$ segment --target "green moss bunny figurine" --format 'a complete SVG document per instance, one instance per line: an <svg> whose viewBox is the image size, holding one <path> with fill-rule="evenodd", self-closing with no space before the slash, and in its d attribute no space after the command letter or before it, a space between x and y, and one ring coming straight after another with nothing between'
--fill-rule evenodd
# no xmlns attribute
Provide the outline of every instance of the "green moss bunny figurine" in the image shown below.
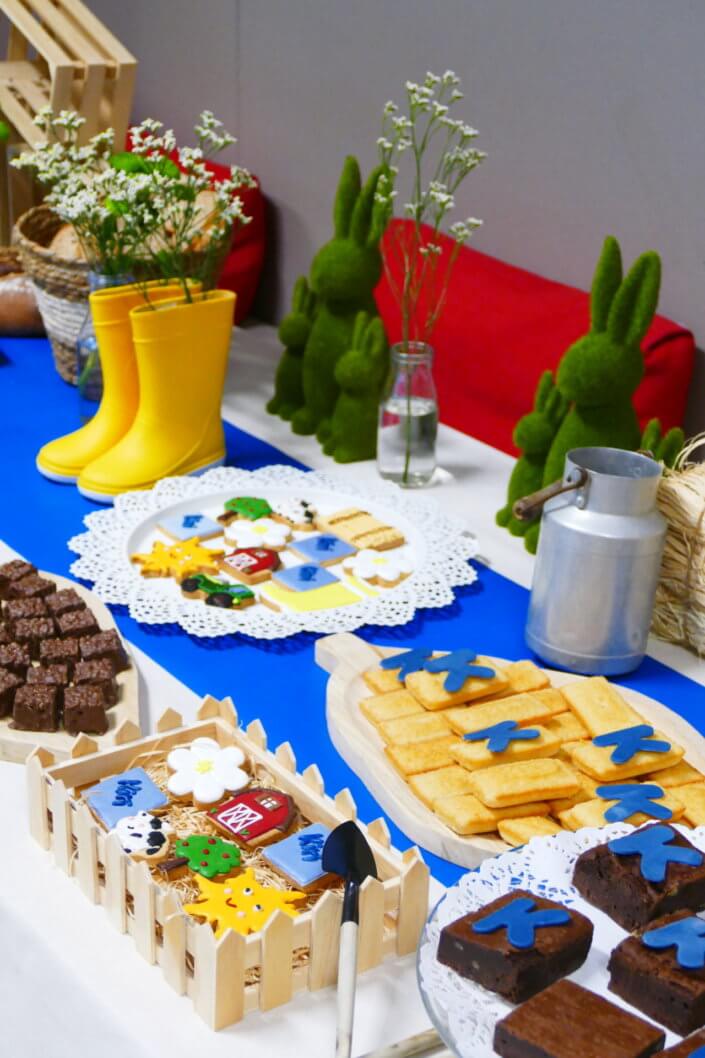
<svg viewBox="0 0 705 1058"><path fill-rule="evenodd" d="M362 310L376 313L373 292L381 273L380 239L387 221L387 207L375 201L376 188L384 167L376 167L362 188L359 166L355 158L347 157L344 164L334 204L334 237L317 252L312 263L309 282L318 302L303 358L303 386L304 404L292 416L292 429L299 434L316 434L322 444L328 439L339 387L335 374L337 361L350 347L356 316Z"/></svg>
<svg viewBox="0 0 705 1058"><path fill-rule="evenodd" d="M275 377L275 393L267 405L267 411L273 414L278 414L283 420L290 420L296 410L302 406L304 401L303 382L303 357L305 348L311 329L315 308L315 297L309 288L306 277L302 276L296 280L292 297L292 310L281 322L278 333L284 348Z"/></svg>
<svg viewBox="0 0 705 1058"><path fill-rule="evenodd" d="M513 535L525 535L531 523L517 519L513 514L513 505L517 500L542 488L546 459L559 427L567 411L567 402L555 385L553 373L547 369L541 376L535 393L534 410L521 418L516 425L513 435L514 444L522 451L510 478L506 505L496 515L497 525L508 528Z"/></svg>
<svg viewBox="0 0 705 1058"><path fill-rule="evenodd" d="M362 310L356 316L350 349L338 361L335 371L336 381L340 388L331 423L331 429L323 450L337 461L343 463L375 458L380 395L389 367L389 355L388 344L381 318Z"/></svg>

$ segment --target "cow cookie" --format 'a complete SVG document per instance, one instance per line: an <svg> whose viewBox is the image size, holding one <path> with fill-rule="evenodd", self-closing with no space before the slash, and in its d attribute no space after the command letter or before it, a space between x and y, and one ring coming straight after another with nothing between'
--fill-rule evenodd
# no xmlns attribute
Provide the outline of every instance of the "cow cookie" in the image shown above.
<svg viewBox="0 0 705 1058"><path fill-rule="evenodd" d="M173 832L171 825L163 818L143 810L135 814L118 820L112 832L116 834L124 851L136 860L146 860L153 863L165 859L169 850L169 839Z"/></svg>

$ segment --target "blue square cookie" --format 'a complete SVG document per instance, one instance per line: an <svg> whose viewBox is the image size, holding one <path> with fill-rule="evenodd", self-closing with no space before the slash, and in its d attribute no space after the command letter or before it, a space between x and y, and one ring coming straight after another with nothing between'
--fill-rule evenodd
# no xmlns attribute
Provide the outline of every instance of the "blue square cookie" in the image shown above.
<svg viewBox="0 0 705 1058"><path fill-rule="evenodd" d="M331 831L325 825L314 823L279 842L268 846L262 850L263 857L300 889L305 889L325 879L327 875L323 869L321 860L323 847Z"/></svg>
<svg viewBox="0 0 705 1058"><path fill-rule="evenodd" d="M137 767L106 779L88 790L85 794L85 800L96 817L111 831L122 818L134 815L141 811L149 811L166 807L169 803L167 798L142 768Z"/></svg>
<svg viewBox="0 0 705 1058"><path fill-rule="evenodd" d="M212 519L198 512L185 512L181 514L167 515L160 520L157 527L174 541L184 541L194 538L204 540L222 534L224 528Z"/></svg>
<svg viewBox="0 0 705 1058"><path fill-rule="evenodd" d="M272 575L272 581L291 591L300 592L309 591L327 586L335 583L339 583L339 579L322 566L312 563L306 563L301 565L275 571Z"/></svg>
<svg viewBox="0 0 705 1058"><path fill-rule="evenodd" d="M337 537L332 534L319 534L295 541L290 544L290 549L308 562L314 562L320 565L326 565L340 561L355 554L357 549L352 545Z"/></svg>

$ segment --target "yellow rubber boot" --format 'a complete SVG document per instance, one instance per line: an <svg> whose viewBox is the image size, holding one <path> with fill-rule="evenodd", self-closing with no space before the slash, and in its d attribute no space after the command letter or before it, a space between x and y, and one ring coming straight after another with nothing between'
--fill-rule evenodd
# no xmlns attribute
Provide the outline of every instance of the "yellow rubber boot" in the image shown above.
<svg viewBox="0 0 705 1058"><path fill-rule="evenodd" d="M79 476L77 484L82 495L99 502L111 502L114 496L122 492L149 488L164 477L197 473L224 462L225 450L221 405L234 312L235 295L228 291L212 291L203 298L190 302L182 297L152 309L146 306L134 309L130 314L139 382L139 407L134 422L126 434L111 450L89 464Z"/></svg>
<svg viewBox="0 0 705 1058"><path fill-rule="evenodd" d="M138 381L129 315L131 309L144 304L145 285L152 301L172 299L181 293L180 283L158 283L133 284L99 290L91 293L89 301L100 357L103 380L103 396L96 415L80 429L50 442L42 447L36 458L37 469L48 478L57 482L73 483L81 471L92 461L113 447L127 432L134 420L138 405Z"/></svg>

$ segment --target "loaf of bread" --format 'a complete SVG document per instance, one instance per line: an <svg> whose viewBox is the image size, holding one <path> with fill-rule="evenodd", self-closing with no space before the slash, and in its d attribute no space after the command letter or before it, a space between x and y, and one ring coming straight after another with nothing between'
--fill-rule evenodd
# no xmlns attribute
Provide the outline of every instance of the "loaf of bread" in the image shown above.
<svg viewBox="0 0 705 1058"><path fill-rule="evenodd" d="M27 274L14 272L0 275L0 335L17 336L32 336L44 334L44 329L37 305L33 285Z"/></svg>
<svg viewBox="0 0 705 1058"><path fill-rule="evenodd" d="M59 228L50 243L48 249L58 256L68 260L85 260L85 254L72 225L66 224Z"/></svg>

